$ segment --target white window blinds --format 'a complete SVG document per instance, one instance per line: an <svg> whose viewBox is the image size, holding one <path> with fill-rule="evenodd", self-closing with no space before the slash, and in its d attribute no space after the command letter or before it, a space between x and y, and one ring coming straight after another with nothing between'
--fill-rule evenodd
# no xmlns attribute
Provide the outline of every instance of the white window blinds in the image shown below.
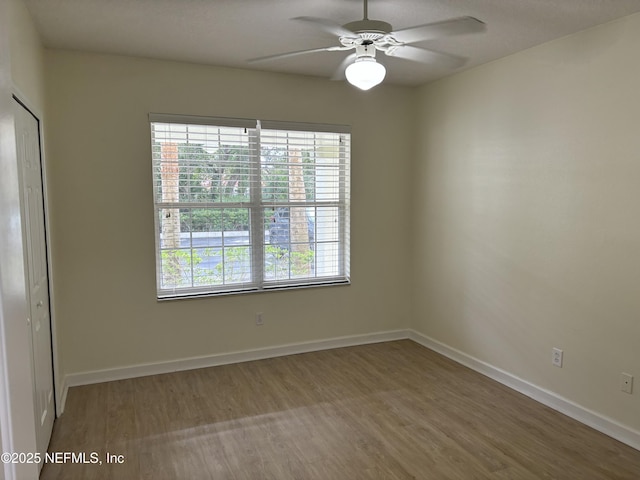
<svg viewBox="0 0 640 480"><path fill-rule="evenodd" d="M340 126L253 121L242 119L174 116L151 114L151 126L156 234L157 293L159 298L256 291L269 289L344 283L349 282L349 184L350 135L348 127Z"/></svg>

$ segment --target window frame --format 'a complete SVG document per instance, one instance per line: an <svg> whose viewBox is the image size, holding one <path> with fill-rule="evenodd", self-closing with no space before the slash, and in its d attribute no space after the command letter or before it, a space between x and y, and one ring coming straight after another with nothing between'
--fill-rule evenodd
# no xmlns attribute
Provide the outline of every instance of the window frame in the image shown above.
<svg viewBox="0 0 640 480"><path fill-rule="evenodd" d="M192 202L164 202L157 199L156 178L152 176L153 194L156 282L156 295L158 300L241 294L301 288L309 288L350 284L350 197L351 127L346 125L339 125L250 119L149 113L150 144L155 145L154 124L203 125L244 129L253 141L249 141L250 175L250 194L248 202L215 202L198 204L198 208L222 209L227 208L247 208L249 216L249 246L251 254L250 282L216 285L212 283L204 286L194 286L192 278L191 286L162 288L162 254L161 225L159 214L162 209L196 208ZM263 197L261 176L263 167L261 134L263 130L304 132L316 135L329 133L339 135L338 149L339 195L338 201L322 202L315 198L311 201L300 202L284 201L266 201ZM267 279L265 273L265 252L268 244L265 240L264 213L266 208L297 207L303 206L316 209L329 206L337 208L338 226L338 274L331 276L313 276L298 278L287 278L283 281ZM162 163L152 153L152 169L155 175L156 165ZM317 163L313 179L317 179ZM189 248L193 256L193 243Z"/></svg>

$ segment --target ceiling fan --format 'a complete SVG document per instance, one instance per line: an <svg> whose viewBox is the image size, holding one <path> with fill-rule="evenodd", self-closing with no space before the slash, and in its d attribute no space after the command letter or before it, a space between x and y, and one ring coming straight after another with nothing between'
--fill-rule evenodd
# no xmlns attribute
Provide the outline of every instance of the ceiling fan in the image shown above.
<svg viewBox="0 0 640 480"><path fill-rule="evenodd" d="M390 23L378 20L369 20L368 15L368 0L364 0L364 19L341 25L329 19L306 16L292 18L292 20L304 22L338 37L340 45L295 51L247 60L252 63L268 61L312 53L328 51L342 51L355 50L355 52L345 58L332 77L333 81L345 78L353 85L366 91L382 82L386 74L386 68L375 60L376 51L381 51L389 56L425 63L435 64L448 68L458 68L466 62L465 58L410 45L414 43L445 36L484 32L487 26L481 21L469 16L416 26L393 31Z"/></svg>

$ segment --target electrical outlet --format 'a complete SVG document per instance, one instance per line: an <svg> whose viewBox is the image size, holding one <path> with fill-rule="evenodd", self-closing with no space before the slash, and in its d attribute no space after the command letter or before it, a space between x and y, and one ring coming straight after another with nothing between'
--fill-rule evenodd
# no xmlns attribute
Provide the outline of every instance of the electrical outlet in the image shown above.
<svg viewBox="0 0 640 480"><path fill-rule="evenodd" d="M633 383L633 376L629 374L625 373L621 373L620 378L620 389L624 392L630 394L632 393Z"/></svg>
<svg viewBox="0 0 640 480"><path fill-rule="evenodd" d="M255 324L258 326L262 326L264 323L263 313L261 312L257 312L255 318Z"/></svg>
<svg viewBox="0 0 640 480"><path fill-rule="evenodd" d="M557 348L553 348L552 351L552 364L557 367L562 368L563 362L563 350Z"/></svg>

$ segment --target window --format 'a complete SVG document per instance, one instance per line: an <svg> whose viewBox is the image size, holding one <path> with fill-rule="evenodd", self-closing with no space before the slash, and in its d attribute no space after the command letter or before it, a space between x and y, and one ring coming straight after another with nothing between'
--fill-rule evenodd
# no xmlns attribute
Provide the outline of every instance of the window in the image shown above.
<svg viewBox="0 0 640 480"><path fill-rule="evenodd" d="M168 298L344 283L349 283L349 240L350 136L349 127L236 119L150 114L155 216L157 289L158 298Z"/></svg>

